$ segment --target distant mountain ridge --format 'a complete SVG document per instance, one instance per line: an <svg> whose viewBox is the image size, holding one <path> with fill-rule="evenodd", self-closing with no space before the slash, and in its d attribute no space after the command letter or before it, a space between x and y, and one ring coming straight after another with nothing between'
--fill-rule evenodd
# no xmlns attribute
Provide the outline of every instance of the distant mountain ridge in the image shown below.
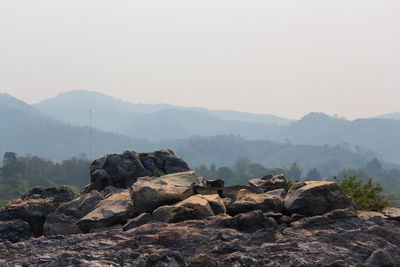
<svg viewBox="0 0 400 267"><path fill-rule="evenodd" d="M177 110L165 110L157 112L164 116L165 124L153 124L151 119L147 120L148 128L144 127L145 131L141 134L144 138L138 139L119 134L96 130L92 131L93 142L91 159L110 153L121 152L125 150L148 151L164 148L169 148L175 151L179 156L184 156L193 167L204 164L232 165L235 160L242 156L248 157L251 161L261 163L269 167L281 167L297 160L304 168L319 167L329 173L334 173L332 168L355 168L364 166L375 154L370 151L352 152L340 147L309 146L263 140L253 141L238 137L227 133L236 127L234 121L226 121L217 119L217 124L210 126L216 128L232 124L232 128L227 128L217 136L194 136L187 138L166 138L173 133L165 131L164 127L172 125L171 129L175 129L175 134L179 134L182 129L181 125L188 124L192 127L198 127L194 124L190 124L193 116L208 116L215 119L212 115L201 114L195 111L177 112L181 115L173 123L167 118ZM89 128L69 125L52 119L41 113L31 106L10 96L0 95L0 149L0 154L10 150L21 155L30 154L58 161L89 152ZM157 138L164 137L162 141L150 141L145 138L146 131L154 131ZM243 123L239 125L248 125L248 130L259 131L258 127L263 124ZM144 114L145 118L153 114Z"/></svg>

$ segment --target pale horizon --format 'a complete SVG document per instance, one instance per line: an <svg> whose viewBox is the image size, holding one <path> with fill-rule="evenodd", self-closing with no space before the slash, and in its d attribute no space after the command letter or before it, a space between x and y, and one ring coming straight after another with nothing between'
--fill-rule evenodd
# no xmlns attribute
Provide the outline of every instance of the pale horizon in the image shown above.
<svg viewBox="0 0 400 267"><path fill-rule="evenodd" d="M137 2L133 1L76 1L60 2L47 0L33 1L24 0L0 3L0 31L2 35L0 46L0 90L31 104L71 90L96 91L127 102L151 104L158 103L222 110L232 110L260 114L270 114L288 118L298 119L311 112L321 112L331 115L335 114L350 119L370 117L398 111L400 75L400 18L396 11L400 10L400 2L392 0L383 2L371 1L336 1L332 2L298 1L267 2L263 1L204 1L200 2L172 1Z"/></svg>

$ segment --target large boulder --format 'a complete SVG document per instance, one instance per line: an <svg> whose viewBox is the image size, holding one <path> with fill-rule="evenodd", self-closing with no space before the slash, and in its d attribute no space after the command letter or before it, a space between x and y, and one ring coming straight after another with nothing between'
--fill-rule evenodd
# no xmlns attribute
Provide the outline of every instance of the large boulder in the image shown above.
<svg viewBox="0 0 400 267"><path fill-rule="evenodd" d="M203 185L203 181L202 177L198 177L195 172L191 171L187 172L184 172L166 175L159 177L144 177L140 178L134 183L130 189L130 194L134 204L135 212L138 213L147 212L152 213L157 207L174 204L195 194L194 185Z"/></svg>
<svg viewBox="0 0 400 267"><path fill-rule="evenodd" d="M119 193L116 193L103 200L101 200L95 209L81 219L76 223L78 225L82 232L86 233L93 229L100 228L106 228L113 225L118 224L125 224L128 219L132 214L132 202L129 194L129 190L127 189Z"/></svg>
<svg viewBox="0 0 400 267"><path fill-rule="evenodd" d="M292 185L284 200L285 207L288 213L295 213L310 216L320 215L336 209L355 209L355 204L351 198L343 194L337 183L324 181L310 181L306 182L299 182Z"/></svg>
<svg viewBox="0 0 400 267"><path fill-rule="evenodd" d="M233 202L227 206L228 213L231 215L235 215L240 213L244 213L256 210L260 210L263 212L281 212L284 206L281 198L276 196L271 195L266 193L256 193L250 192L245 189L241 189L238 193L234 202Z"/></svg>
<svg viewBox="0 0 400 267"><path fill-rule="evenodd" d="M72 190L67 187L62 186L60 187L54 187L48 188L40 187L36 187L30 190L19 199L16 200L9 203L0 209L0 220L7 221L18 219L25 221L29 224L34 236L37 237L43 235L43 225L48 215L56 210L61 204L72 200L75 196Z"/></svg>
<svg viewBox="0 0 400 267"><path fill-rule="evenodd" d="M220 199L218 195L210 195L206 196L198 195L194 195L174 205L170 205L162 206L158 208L153 212L153 216L156 220L166 222L177 222L186 220L191 219L204 219L211 216L215 216L215 212L210 204L213 203L214 209L219 213L224 213L225 209L222 199Z"/></svg>
<svg viewBox="0 0 400 267"><path fill-rule="evenodd" d="M281 175L274 175L276 176L268 175L264 176L260 178L257 178L249 180L249 185L253 187L261 190L264 192L270 191L278 189L284 189L286 192L288 189L288 185L284 174L279 174Z"/></svg>
<svg viewBox="0 0 400 267"><path fill-rule="evenodd" d="M50 213L46 220L44 224L44 236L55 235L66 235L82 233L76 223L76 222L94 210L97 206L104 198L102 194L95 190L85 194L81 195L77 198L69 202L64 203L60 205L54 213Z"/></svg>
<svg viewBox="0 0 400 267"><path fill-rule="evenodd" d="M122 154L110 154L96 160L92 163L90 170L91 181L86 191L96 190L100 191L110 185L119 188L127 188L133 184L139 177L150 176L158 176L160 175L186 171L190 170L189 166L182 159L178 157L170 150L160 150L150 153L137 153L133 151L126 151Z"/></svg>
<svg viewBox="0 0 400 267"><path fill-rule="evenodd" d="M13 242L18 242L26 240L33 236L30 230L30 227L28 223L22 220L16 219L17 220L5 221L0 221L0 242L4 242L6 241Z"/></svg>

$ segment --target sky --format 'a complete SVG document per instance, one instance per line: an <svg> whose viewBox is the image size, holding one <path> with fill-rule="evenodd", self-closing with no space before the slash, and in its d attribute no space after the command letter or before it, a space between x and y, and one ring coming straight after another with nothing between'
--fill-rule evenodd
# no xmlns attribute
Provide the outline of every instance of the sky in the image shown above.
<svg viewBox="0 0 400 267"><path fill-rule="evenodd" d="M286 1L252 0L153 1L87 0L0 0L0 92L6 92L29 103L34 103L70 90L87 90L101 92L123 100L138 103L161 103L272 114L292 118L299 118L310 112L324 112L331 115L336 114L350 119L400 111L400 0L375 1L363 0L301 0Z"/></svg>

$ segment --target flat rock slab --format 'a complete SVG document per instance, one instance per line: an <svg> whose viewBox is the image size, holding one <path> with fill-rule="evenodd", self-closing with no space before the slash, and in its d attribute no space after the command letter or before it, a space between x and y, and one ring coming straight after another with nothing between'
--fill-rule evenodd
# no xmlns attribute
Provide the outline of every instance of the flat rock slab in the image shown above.
<svg viewBox="0 0 400 267"><path fill-rule="evenodd" d="M400 207L387 207L381 212L390 219L398 221L400 221Z"/></svg>
<svg viewBox="0 0 400 267"><path fill-rule="evenodd" d="M125 224L132 212L133 207L132 202L130 198L129 192L127 189L123 191L112 195L106 199L100 201L96 208L91 212L85 216L76 223L83 232L88 233L91 229L102 228L106 228L120 223Z"/></svg>

